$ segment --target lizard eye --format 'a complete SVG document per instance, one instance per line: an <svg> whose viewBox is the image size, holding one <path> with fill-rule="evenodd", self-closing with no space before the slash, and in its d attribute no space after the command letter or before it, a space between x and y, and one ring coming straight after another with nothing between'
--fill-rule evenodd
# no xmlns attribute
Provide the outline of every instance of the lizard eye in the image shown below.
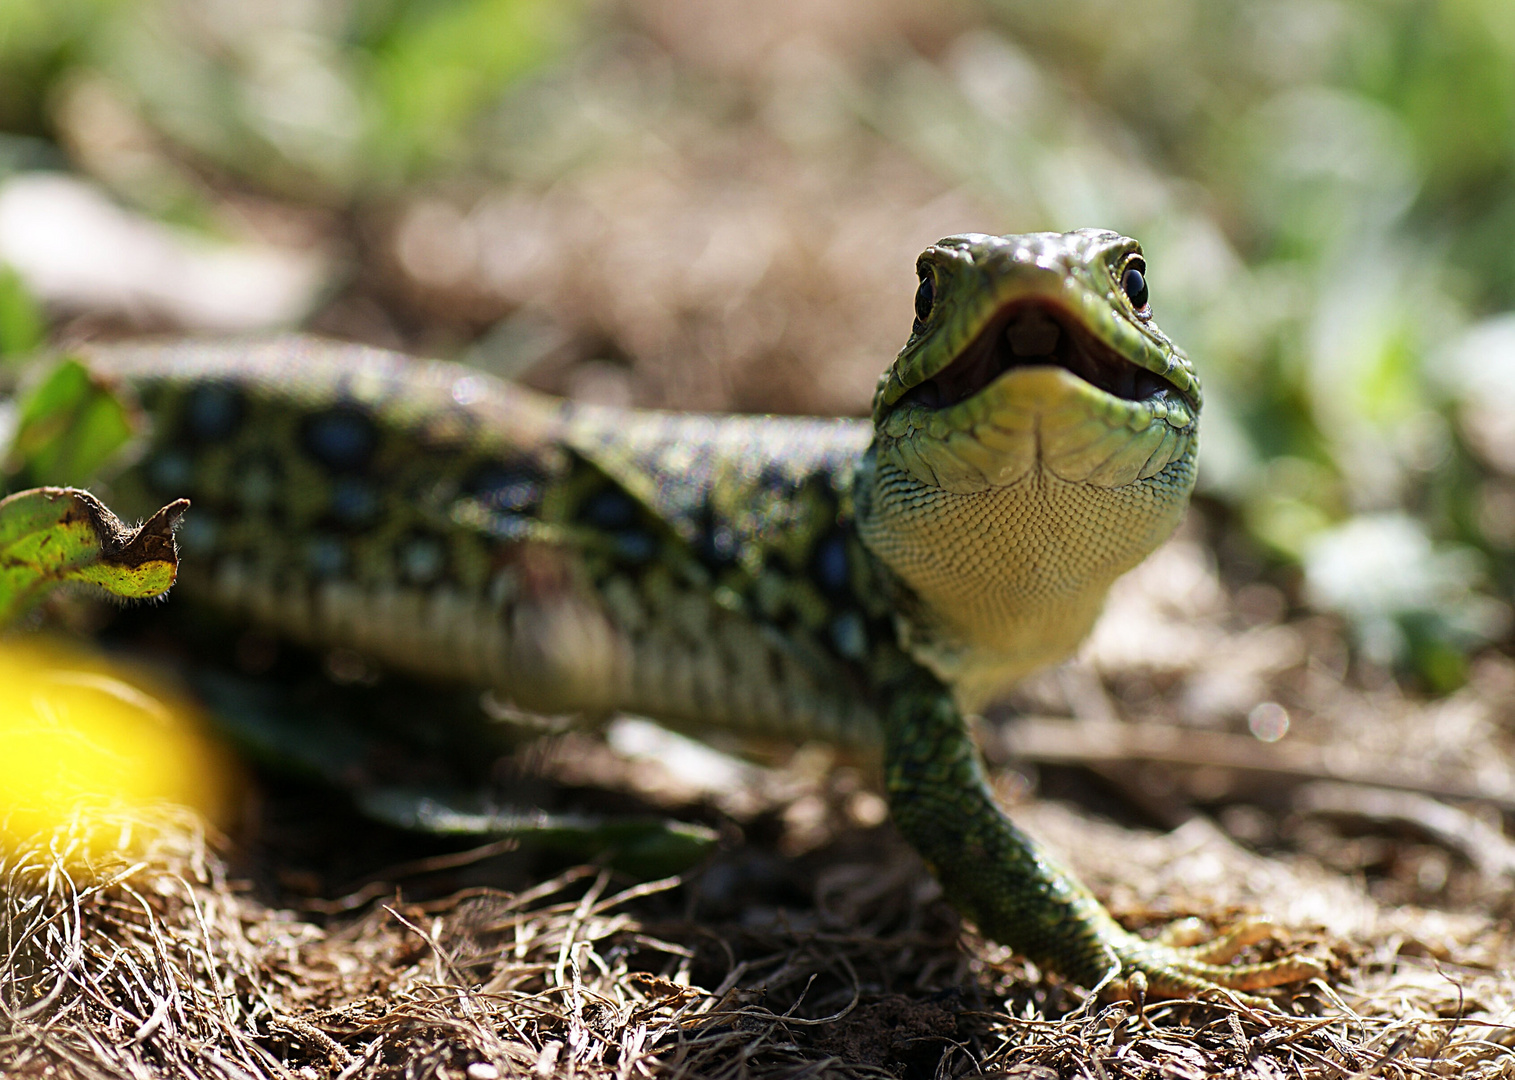
<svg viewBox="0 0 1515 1080"><path fill-rule="evenodd" d="M1121 277L1121 288L1128 298L1133 307L1139 311L1148 305L1149 293L1144 273L1146 264L1139 259L1134 259L1126 265Z"/></svg>
<svg viewBox="0 0 1515 1080"><path fill-rule="evenodd" d="M930 315L934 302L934 285L933 280L929 272L922 272L920 283L915 296L916 332L921 330L925 321Z"/></svg>

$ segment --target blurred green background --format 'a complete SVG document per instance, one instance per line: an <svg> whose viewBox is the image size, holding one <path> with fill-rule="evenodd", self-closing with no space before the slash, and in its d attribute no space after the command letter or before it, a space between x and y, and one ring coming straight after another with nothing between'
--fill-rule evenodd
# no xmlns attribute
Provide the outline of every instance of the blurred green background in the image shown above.
<svg viewBox="0 0 1515 1080"><path fill-rule="evenodd" d="M693 408L864 413L874 380L908 333L915 253L948 232L1114 227L1144 241L1159 321L1197 359L1206 380L1201 513L1231 579L1264 575L1291 604L1339 613L1354 631L1362 658L1440 692L1459 685L1472 651L1508 647L1515 564L1515 217L1515 5L1506 0L1060 0L773 0L0 0L0 353L21 357L42 344L139 333L225 333L297 328L465 360L548 389L600 401Z"/></svg>

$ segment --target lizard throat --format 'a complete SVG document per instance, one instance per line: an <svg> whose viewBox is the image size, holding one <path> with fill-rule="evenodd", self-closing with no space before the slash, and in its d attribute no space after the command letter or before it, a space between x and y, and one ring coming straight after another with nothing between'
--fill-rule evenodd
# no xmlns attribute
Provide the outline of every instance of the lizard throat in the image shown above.
<svg viewBox="0 0 1515 1080"><path fill-rule="evenodd" d="M908 391L901 400L933 409L947 408L977 394L1010 369L1038 366L1063 368L1101 391L1126 401L1145 402L1185 396L1170 381L1130 360L1094 335L1080 321L1058 306L1042 300L1019 300L1004 307L950 365Z"/></svg>

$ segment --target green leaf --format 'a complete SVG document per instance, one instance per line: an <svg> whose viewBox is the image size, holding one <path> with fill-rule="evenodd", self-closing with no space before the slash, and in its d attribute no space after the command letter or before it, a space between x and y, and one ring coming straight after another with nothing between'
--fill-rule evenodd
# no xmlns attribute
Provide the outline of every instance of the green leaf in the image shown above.
<svg viewBox="0 0 1515 1080"><path fill-rule="evenodd" d="M7 464L7 471L18 476L22 484L76 485L87 481L129 440L135 430L128 409L109 389L97 382L84 365L75 359L63 359L21 404L18 428Z"/></svg>
<svg viewBox="0 0 1515 1080"><path fill-rule="evenodd" d="M66 488L41 488L19 492L0 501L0 629L14 622L51 589L66 582L87 582L125 598L149 598L165 592L175 581L178 557L172 531L190 503L183 498L163 507L138 528L128 527L88 491Z"/></svg>
<svg viewBox="0 0 1515 1080"><path fill-rule="evenodd" d="M399 828L436 835L487 836L513 839L577 859L602 858L621 871L645 880L680 874L712 852L720 837L714 830L696 824L656 818L604 818L591 815L549 813L541 810L501 807L474 791L461 789L392 787L380 785L362 788L352 792L357 805L368 816Z"/></svg>
<svg viewBox="0 0 1515 1080"><path fill-rule="evenodd" d="M23 356L32 352L42 344L45 334L46 322L38 305L28 292L16 270L0 264L0 358Z"/></svg>

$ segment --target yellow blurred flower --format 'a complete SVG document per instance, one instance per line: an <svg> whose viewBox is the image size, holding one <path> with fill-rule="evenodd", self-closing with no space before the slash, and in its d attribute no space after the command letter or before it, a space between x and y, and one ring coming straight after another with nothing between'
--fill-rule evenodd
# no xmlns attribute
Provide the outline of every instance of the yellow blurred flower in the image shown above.
<svg viewBox="0 0 1515 1080"><path fill-rule="evenodd" d="M83 863L118 852L130 856L163 821L184 818L176 808L187 808L212 828L229 825L238 789L236 765L228 752L208 737L204 716L194 705L132 669L101 654L56 639L31 637L0 641L0 848L30 847L51 837L54 850L67 849Z"/></svg>

